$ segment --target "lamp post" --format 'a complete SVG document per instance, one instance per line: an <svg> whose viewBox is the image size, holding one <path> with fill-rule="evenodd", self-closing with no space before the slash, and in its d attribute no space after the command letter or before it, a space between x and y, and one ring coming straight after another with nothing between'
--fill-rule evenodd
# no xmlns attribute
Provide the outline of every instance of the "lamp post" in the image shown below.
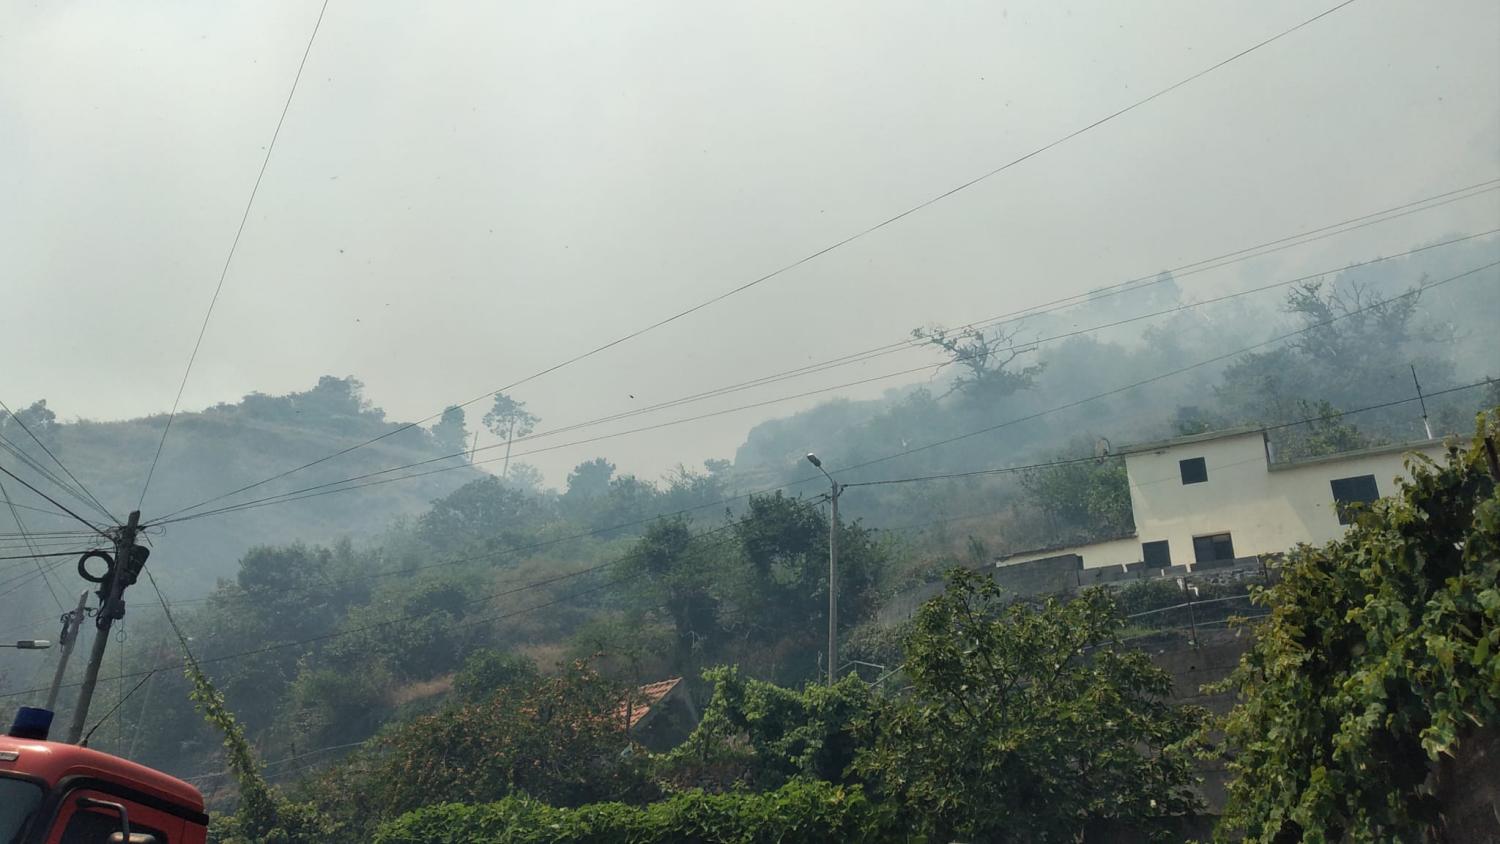
<svg viewBox="0 0 1500 844"><path fill-rule="evenodd" d="M838 552L838 529L839 525L838 506L839 498L844 488L824 469L821 460L811 451L805 458L829 479L831 486L831 515L829 539L829 570L828 647L828 685L836 683L837 663L837 601L838 587L837 574Z"/></svg>
<svg viewBox="0 0 1500 844"><path fill-rule="evenodd" d="M55 706L68 665L75 647L84 617L89 593L86 589L79 596L76 609L62 616L61 620L63 625L60 637L62 649L49 690L45 709L55 712Z"/></svg>

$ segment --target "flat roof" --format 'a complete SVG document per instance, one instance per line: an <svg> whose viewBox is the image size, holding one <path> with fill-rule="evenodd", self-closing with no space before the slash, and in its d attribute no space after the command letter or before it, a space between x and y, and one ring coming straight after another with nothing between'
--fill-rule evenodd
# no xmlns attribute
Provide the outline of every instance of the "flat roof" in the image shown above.
<svg viewBox="0 0 1500 844"><path fill-rule="evenodd" d="M1311 457L1297 458L1272 463L1268 468L1272 471L1280 471L1327 463L1334 463L1364 457L1424 450L1444 446L1444 438L1431 439L1375 446L1361 449Z"/></svg>
<svg viewBox="0 0 1500 844"><path fill-rule="evenodd" d="M1256 435L1264 436L1264 429L1259 426L1242 426L1231 428L1143 443L1127 445L1121 449L1121 454L1125 456L1135 452L1155 451L1177 446L1228 438Z"/></svg>
<svg viewBox="0 0 1500 844"><path fill-rule="evenodd" d="M998 567L1018 564L1008 562L1019 556L1032 556L1040 554L1051 554L1057 552L1054 556L1065 556L1089 547L1123 540L1137 538L1138 534L1135 529L1105 538L1067 544L1056 545L1016 551L997 556L993 560L993 566Z"/></svg>

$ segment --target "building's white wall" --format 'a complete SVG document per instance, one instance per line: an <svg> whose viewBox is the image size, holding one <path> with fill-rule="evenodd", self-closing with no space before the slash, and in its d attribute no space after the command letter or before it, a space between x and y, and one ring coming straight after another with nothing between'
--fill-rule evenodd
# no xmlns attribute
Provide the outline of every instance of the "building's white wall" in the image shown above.
<svg viewBox="0 0 1500 844"><path fill-rule="evenodd" d="M1355 454L1269 468L1263 433L1256 431L1197 442L1168 445L1152 451L1127 454L1126 461L1136 533L1134 537L1019 555L1005 559L1002 564L1018 563L1070 553L1081 555L1085 569L1142 561L1142 543L1167 540L1173 565L1194 563L1193 537L1229 532L1237 557L1284 552L1301 542L1320 544L1341 536L1346 527L1339 524L1330 484L1335 479L1374 474L1380 496L1388 496L1395 492L1395 478L1405 476L1404 459L1414 450L1438 459L1444 451L1439 443L1379 454ZM1207 469L1207 482L1182 485L1179 461L1203 456Z"/></svg>
<svg viewBox="0 0 1500 844"><path fill-rule="evenodd" d="M1273 488L1285 497L1293 511L1302 514L1307 535L1299 541L1321 544L1342 536L1348 527L1339 524L1330 486L1333 479L1365 475L1375 475L1379 495L1386 498L1396 492L1396 479L1410 476L1404 465L1408 456L1415 451L1439 461L1444 454L1443 446L1435 444L1393 453L1353 456L1335 461L1297 464L1279 467L1269 473ZM1288 550L1289 545L1277 550Z"/></svg>
<svg viewBox="0 0 1500 844"><path fill-rule="evenodd" d="M1374 474L1380 496L1392 494L1396 477L1403 475L1404 451L1348 457L1268 469L1262 434L1254 433L1174 446L1126 457L1138 543L1168 540L1173 564L1193 563L1193 537L1226 532L1231 535L1236 557L1286 551L1301 542L1322 543L1342 535L1344 528L1338 522L1330 485L1332 479ZM1209 480L1196 484L1182 485L1178 461L1204 456ZM1440 445L1420 449L1434 456L1441 453Z"/></svg>

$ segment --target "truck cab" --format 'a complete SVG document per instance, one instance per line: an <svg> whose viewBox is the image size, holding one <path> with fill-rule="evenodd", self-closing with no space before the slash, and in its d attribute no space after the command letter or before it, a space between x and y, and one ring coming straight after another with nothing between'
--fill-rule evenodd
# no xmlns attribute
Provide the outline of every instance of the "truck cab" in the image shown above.
<svg viewBox="0 0 1500 844"><path fill-rule="evenodd" d="M127 760L84 747L45 740L51 712L24 709L8 735L0 736L0 844L205 844L208 820L202 794L187 782Z"/></svg>

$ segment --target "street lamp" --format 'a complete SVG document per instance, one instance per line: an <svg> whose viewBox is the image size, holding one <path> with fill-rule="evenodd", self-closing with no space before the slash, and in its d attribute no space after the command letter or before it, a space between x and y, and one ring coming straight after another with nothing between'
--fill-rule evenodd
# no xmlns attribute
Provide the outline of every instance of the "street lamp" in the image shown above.
<svg viewBox="0 0 1500 844"><path fill-rule="evenodd" d="M839 498L844 488L823 468L822 461L813 453L809 452L805 458L829 479L831 486L831 515L829 539L829 570L828 649L828 682L830 686L836 681L837 667L837 594L838 528L839 524L838 509Z"/></svg>
<svg viewBox="0 0 1500 844"><path fill-rule="evenodd" d="M12 644L0 644L0 647L27 650L39 650L51 648L51 641L42 639L29 639L27 640L19 640Z"/></svg>

